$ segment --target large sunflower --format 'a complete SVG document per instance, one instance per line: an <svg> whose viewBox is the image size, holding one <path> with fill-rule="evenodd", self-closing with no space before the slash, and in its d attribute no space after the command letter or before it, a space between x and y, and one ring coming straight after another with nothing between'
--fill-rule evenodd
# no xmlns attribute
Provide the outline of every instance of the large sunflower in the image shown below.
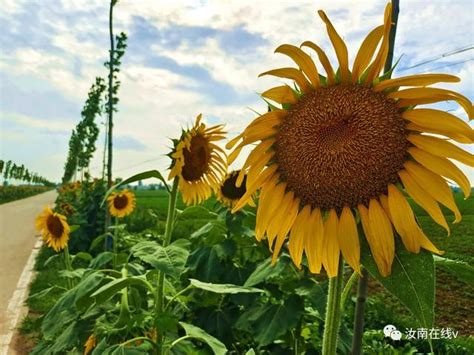
<svg viewBox="0 0 474 355"><path fill-rule="evenodd" d="M457 101L472 119L474 106L467 98L456 92L427 86L440 82L458 82L458 77L444 74L423 74L391 79L379 76L387 57L391 22L391 3L385 9L384 25L377 27L364 39L350 70L347 47L323 11L318 12L326 26L340 66L335 72L322 48L307 40L301 46L315 51L326 73L326 77L322 76L310 56L300 48L286 44L275 50L288 56L300 67L276 69L260 74L292 79L299 89L294 90L288 86L279 86L264 92L262 96L282 105L256 119L239 135L227 144L229 149L235 147L229 158L229 165L244 147L257 142L240 172L247 175L247 190L233 211L243 207L257 190L261 189L256 224L256 239L267 238L275 261L288 235L290 256L299 268L304 251L311 272L318 274L323 266L330 277L336 277L340 255L356 270L360 270L360 246L356 219L360 217L365 235L381 274L385 276L390 274L395 248L394 239L397 233L408 251L417 253L423 248L436 253L441 253L423 233L407 200L405 192L449 233L449 229L438 202L454 212L456 223L461 217L446 178L458 183L467 198L471 189L468 179L448 158L473 166L474 156L451 143L446 138L463 143L473 143L474 134L469 125L452 114L435 109L415 108L416 105L452 100ZM424 134L433 133L443 137Z"/></svg>
<svg viewBox="0 0 474 355"><path fill-rule="evenodd" d="M135 196L132 192L127 189L112 193L108 198L109 211L112 216L121 218L126 216L132 213L136 205L136 201Z"/></svg>
<svg viewBox="0 0 474 355"><path fill-rule="evenodd" d="M65 248L67 245L69 239L70 227L68 224L65 216L58 213L53 212L49 206L46 206L41 214L37 217L35 222L36 226L36 229L42 233L43 240L48 246L52 248L57 252Z"/></svg>
<svg viewBox="0 0 474 355"><path fill-rule="evenodd" d="M199 203L206 200L211 196L212 192L218 189L221 181L225 175L227 170L226 158L224 150L213 142L226 138L223 129L223 125L218 125L207 128L205 124L200 122L203 115L199 114L196 119L194 126L190 129L183 131L180 140L174 140L174 147L170 155L172 162L168 179L179 178L178 184L183 200L187 205Z"/></svg>

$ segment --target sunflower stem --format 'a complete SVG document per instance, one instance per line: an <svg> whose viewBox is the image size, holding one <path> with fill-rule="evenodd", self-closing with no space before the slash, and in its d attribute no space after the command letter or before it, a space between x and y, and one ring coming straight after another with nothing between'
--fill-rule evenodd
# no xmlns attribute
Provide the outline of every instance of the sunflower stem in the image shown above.
<svg viewBox="0 0 474 355"><path fill-rule="evenodd" d="M116 216L114 219L114 227L115 225L113 236L113 269L115 270L117 267L117 233L118 219Z"/></svg>
<svg viewBox="0 0 474 355"><path fill-rule="evenodd" d="M164 236L163 247L166 247L170 244L173 230L176 211L176 204L178 192L178 178L176 177L173 181L172 189L169 195L168 204L168 210L166 223L165 228ZM164 273L160 271L158 278L157 292L155 306L155 324L157 335L157 354L163 354L163 346L164 336L163 332L158 327L157 321L163 312L164 289L165 277Z"/></svg>
<svg viewBox="0 0 474 355"><path fill-rule="evenodd" d="M366 269L363 268L359 279L356 306L354 320L353 336L352 347L352 354L357 355L361 354L363 333L364 331L364 313L365 303L367 296L368 283L369 275Z"/></svg>
<svg viewBox="0 0 474 355"><path fill-rule="evenodd" d="M66 270L71 271L72 271L72 265L69 252L68 246L66 243L63 254L64 255L64 259ZM72 281L70 277L67 277L67 284L68 290L72 289L73 285L72 286Z"/></svg>
<svg viewBox="0 0 474 355"><path fill-rule="evenodd" d="M325 325L323 337L323 344L322 355L332 355L336 354L338 336L341 316L341 299L343 280L343 262L341 257L339 263L337 276L330 278L329 279L328 293L325 320Z"/></svg>

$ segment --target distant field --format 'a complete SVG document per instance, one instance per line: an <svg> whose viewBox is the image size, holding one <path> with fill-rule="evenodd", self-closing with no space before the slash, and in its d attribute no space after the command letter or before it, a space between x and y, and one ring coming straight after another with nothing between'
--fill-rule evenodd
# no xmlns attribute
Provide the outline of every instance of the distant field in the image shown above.
<svg viewBox="0 0 474 355"><path fill-rule="evenodd" d="M0 204L2 204L13 201L25 198L39 194L53 189L52 187L38 186L31 185L17 186L12 185L8 186L0 186Z"/></svg>

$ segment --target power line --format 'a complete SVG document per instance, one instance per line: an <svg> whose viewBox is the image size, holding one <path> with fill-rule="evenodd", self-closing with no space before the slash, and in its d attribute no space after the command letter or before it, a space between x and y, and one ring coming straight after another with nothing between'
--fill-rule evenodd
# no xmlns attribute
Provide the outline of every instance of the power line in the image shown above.
<svg viewBox="0 0 474 355"><path fill-rule="evenodd" d="M444 58L460 53L474 49L474 45L470 44L470 45L456 49L446 52L434 57L424 60L409 67L406 67L399 70L401 71L411 69L416 67L430 63L440 59Z"/></svg>
<svg viewBox="0 0 474 355"><path fill-rule="evenodd" d="M438 66L433 68L430 68L430 70L436 70L442 68L449 67L457 65L471 61L474 61L474 58L470 58L472 59L469 59L452 63Z"/></svg>

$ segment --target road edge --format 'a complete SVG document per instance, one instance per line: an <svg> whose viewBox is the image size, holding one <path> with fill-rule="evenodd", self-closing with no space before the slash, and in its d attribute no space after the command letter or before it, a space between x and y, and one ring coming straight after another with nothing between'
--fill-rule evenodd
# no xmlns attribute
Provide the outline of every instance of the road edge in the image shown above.
<svg viewBox="0 0 474 355"><path fill-rule="evenodd" d="M8 355L10 351L11 342L17 327L21 318L27 314L27 309L24 304L28 295L29 287L34 275L34 267L37 256L42 245L42 240L39 238L36 242L30 255L24 267L12 296L9 301L6 311L6 324L7 334L0 334L0 355Z"/></svg>

